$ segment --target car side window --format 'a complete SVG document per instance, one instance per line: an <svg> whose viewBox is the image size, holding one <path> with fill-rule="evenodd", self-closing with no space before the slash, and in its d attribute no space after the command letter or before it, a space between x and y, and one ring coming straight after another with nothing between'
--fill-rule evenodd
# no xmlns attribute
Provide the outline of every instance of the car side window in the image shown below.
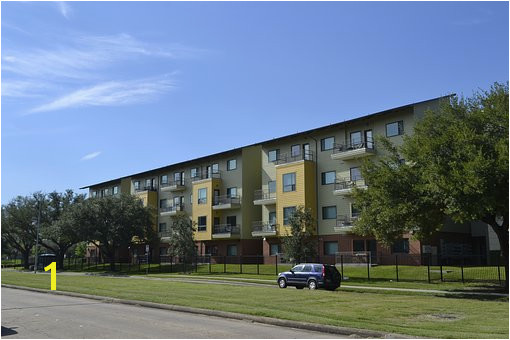
<svg viewBox="0 0 510 340"><path fill-rule="evenodd" d="M303 271L304 272L312 272L312 265L305 265Z"/></svg>
<svg viewBox="0 0 510 340"><path fill-rule="evenodd" d="M291 270L295 272L301 272L303 271L303 267L305 266L301 265L297 265L295 266L291 269Z"/></svg>
<svg viewBox="0 0 510 340"><path fill-rule="evenodd" d="M322 272L322 265L314 265L314 272Z"/></svg>

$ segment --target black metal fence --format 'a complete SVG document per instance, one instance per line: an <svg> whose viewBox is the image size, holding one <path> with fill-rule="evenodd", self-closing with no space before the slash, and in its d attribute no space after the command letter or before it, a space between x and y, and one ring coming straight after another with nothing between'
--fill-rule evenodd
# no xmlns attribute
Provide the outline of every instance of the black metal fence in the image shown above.
<svg viewBox="0 0 510 340"><path fill-rule="evenodd" d="M456 256L444 257L427 254L417 255L402 254L386 255L375 255L368 252L329 255L303 259L296 262L312 262L336 265L345 281L360 282L372 281L421 282L435 283L442 282L484 282L497 283L503 285L505 280L505 269L502 258L490 259L479 256ZM80 271L107 271L122 274L175 273L228 274L243 274L264 275L264 278L272 278L280 272L288 270L294 265L295 261L290 261L282 254L270 256L195 256L191 258L184 258L173 256L161 256L157 262L153 262L145 256L139 256L135 258L116 258L112 260L98 257L92 258L65 258L63 270ZM8 263L8 267L23 268L23 262Z"/></svg>

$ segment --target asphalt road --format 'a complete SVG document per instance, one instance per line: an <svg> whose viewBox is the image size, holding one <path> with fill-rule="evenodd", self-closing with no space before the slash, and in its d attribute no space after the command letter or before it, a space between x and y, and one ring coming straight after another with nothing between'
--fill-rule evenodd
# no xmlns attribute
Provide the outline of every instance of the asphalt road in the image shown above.
<svg viewBox="0 0 510 340"><path fill-rule="evenodd" d="M309 338L336 338L340 336L324 333L320 333L243 321L164 310L102 302L94 300L26 291L16 289L2 288L2 297L1 301L2 309L2 338Z"/></svg>

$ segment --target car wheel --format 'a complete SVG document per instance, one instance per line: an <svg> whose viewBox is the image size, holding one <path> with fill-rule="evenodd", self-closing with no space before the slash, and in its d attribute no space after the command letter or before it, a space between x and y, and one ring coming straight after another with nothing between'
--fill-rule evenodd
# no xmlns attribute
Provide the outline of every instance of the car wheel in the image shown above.
<svg viewBox="0 0 510 340"><path fill-rule="evenodd" d="M314 280L309 280L308 283L308 287L310 290L314 290L317 289L317 282Z"/></svg>
<svg viewBox="0 0 510 340"><path fill-rule="evenodd" d="M278 280L278 284L280 288L286 288L287 286L287 284L285 278L281 278Z"/></svg>

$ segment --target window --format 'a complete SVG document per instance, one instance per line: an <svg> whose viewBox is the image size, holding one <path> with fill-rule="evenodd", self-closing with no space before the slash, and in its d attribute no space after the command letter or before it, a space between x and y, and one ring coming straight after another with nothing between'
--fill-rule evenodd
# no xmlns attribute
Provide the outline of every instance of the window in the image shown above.
<svg viewBox="0 0 510 340"><path fill-rule="evenodd" d="M269 222L271 225L275 225L276 223L276 213L274 210L273 212L269 212L268 214L268 218Z"/></svg>
<svg viewBox="0 0 510 340"><path fill-rule="evenodd" d="M279 149L274 149L276 150L270 150L268 153L268 162L274 162L278 160L279 156Z"/></svg>
<svg viewBox="0 0 510 340"><path fill-rule="evenodd" d="M289 220L295 212L296 211L296 207L295 206L293 207L285 207L283 208L283 212L284 222L283 220L284 225L288 225L289 224Z"/></svg>
<svg viewBox="0 0 510 340"><path fill-rule="evenodd" d="M227 216L226 219L227 225L232 226L236 226L237 222L236 224L236 216Z"/></svg>
<svg viewBox="0 0 510 340"><path fill-rule="evenodd" d="M145 182L145 189L149 189L151 186L151 179L146 179Z"/></svg>
<svg viewBox="0 0 510 340"><path fill-rule="evenodd" d="M270 244L270 255L275 255L279 253L281 253L281 245L279 244Z"/></svg>
<svg viewBox="0 0 510 340"><path fill-rule="evenodd" d="M198 204L206 204L207 202L207 188L202 188L198 189Z"/></svg>
<svg viewBox="0 0 510 340"><path fill-rule="evenodd" d="M175 172L174 175L174 181L176 185L182 185L183 180L184 176L184 172Z"/></svg>
<svg viewBox="0 0 510 340"><path fill-rule="evenodd" d="M325 206L327 207L322 207L322 218L323 220L328 219L336 219L337 217L337 207L335 206Z"/></svg>
<svg viewBox="0 0 510 340"><path fill-rule="evenodd" d="M104 195L106 196L110 195L110 190L111 189L107 188L105 189L104 190Z"/></svg>
<svg viewBox="0 0 510 340"><path fill-rule="evenodd" d="M400 239L393 244L392 252L395 253L409 253L409 239Z"/></svg>
<svg viewBox="0 0 510 340"><path fill-rule="evenodd" d="M360 210L353 204L351 204L351 217L355 219L356 218L358 218L360 214Z"/></svg>
<svg viewBox="0 0 510 340"><path fill-rule="evenodd" d="M159 223L159 232L166 232L167 230L167 224L165 223Z"/></svg>
<svg viewBox="0 0 510 340"><path fill-rule="evenodd" d="M338 251L338 242L336 241L328 241L324 242L324 254L327 255L335 255Z"/></svg>
<svg viewBox="0 0 510 340"><path fill-rule="evenodd" d="M96 191L92 191L92 197L97 197L98 192Z"/></svg>
<svg viewBox="0 0 510 340"><path fill-rule="evenodd" d="M190 194L190 204L193 204L193 194Z"/></svg>
<svg viewBox="0 0 510 340"><path fill-rule="evenodd" d="M291 271L298 272L302 272L304 267L304 265L298 265L294 266L291 270Z"/></svg>
<svg viewBox="0 0 510 340"><path fill-rule="evenodd" d="M356 147L362 143L362 138L361 131L356 131L358 132L354 132L350 133L350 142L351 146L355 148Z"/></svg>
<svg viewBox="0 0 510 340"><path fill-rule="evenodd" d="M275 193L276 191L276 181L269 181L268 184L268 189L269 193Z"/></svg>
<svg viewBox="0 0 510 340"><path fill-rule="evenodd" d="M299 156L301 151L301 147L300 144L295 144L297 145L292 145L291 148L291 157L295 157Z"/></svg>
<svg viewBox="0 0 510 340"><path fill-rule="evenodd" d="M353 251L365 251L365 241L363 240L353 240Z"/></svg>
<svg viewBox="0 0 510 340"><path fill-rule="evenodd" d="M197 231L206 231L207 221L207 216L200 216L198 217L197 226Z"/></svg>
<svg viewBox="0 0 510 340"><path fill-rule="evenodd" d="M168 175L162 175L160 180L161 184L168 184Z"/></svg>
<svg viewBox="0 0 510 340"><path fill-rule="evenodd" d="M198 168L191 168L190 171L190 176L192 179L198 177Z"/></svg>
<svg viewBox="0 0 510 340"><path fill-rule="evenodd" d="M334 171L328 171L330 172L325 172L321 173L321 181L322 185L333 184L335 183L336 177L336 172Z"/></svg>
<svg viewBox="0 0 510 340"><path fill-rule="evenodd" d="M212 163L212 173L215 174L219 173L219 165L218 163L214 163L213 165Z"/></svg>
<svg viewBox="0 0 510 340"><path fill-rule="evenodd" d="M237 245L227 245L227 256L237 256Z"/></svg>
<svg viewBox="0 0 510 340"><path fill-rule="evenodd" d="M356 181L364 179L362 177L361 170L359 167L355 167L350 169L350 180L352 181Z"/></svg>
<svg viewBox="0 0 510 340"><path fill-rule="evenodd" d="M312 265L308 264L306 264L303 269L302 271L305 272L312 272Z"/></svg>
<svg viewBox="0 0 510 340"><path fill-rule="evenodd" d="M160 202L159 207L162 208L168 207L167 206L167 199L161 199Z"/></svg>
<svg viewBox="0 0 510 340"><path fill-rule="evenodd" d="M184 200L184 196L177 196L173 198L173 205L176 206L183 206Z"/></svg>
<svg viewBox="0 0 510 340"><path fill-rule="evenodd" d="M161 247L160 246L159 251L160 256L165 256L167 253L167 248L165 247Z"/></svg>
<svg viewBox="0 0 510 340"><path fill-rule="evenodd" d="M135 190L139 190L140 188L140 181L136 181L135 180L134 185Z"/></svg>
<svg viewBox="0 0 510 340"><path fill-rule="evenodd" d="M288 192L297 190L296 189L296 173L290 173L288 174L283 174L283 192Z"/></svg>
<svg viewBox="0 0 510 340"><path fill-rule="evenodd" d="M117 195L119 193L119 189L118 186L114 186L112 189L113 195Z"/></svg>
<svg viewBox="0 0 510 340"><path fill-rule="evenodd" d="M228 171L233 170L235 170L237 167L237 163L236 159L232 159L227 162L227 169Z"/></svg>
<svg viewBox="0 0 510 340"><path fill-rule="evenodd" d="M333 149L335 141L335 138L333 137L326 137L328 138L321 139L321 151L324 151Z"/></svg>
<svg viewBox="0 0 510 340"><path fill-rule="evenodd" d="M231 188L227 188L227 197L232 198L237 198L237 187L233 187Z"/></svg>
<svg viewBox="0 0 510 340"><path fill-rule="evenodd" d="M401 135L403 135L404 131L404 127L402 119L401 121L394 122L392 123L386 124L386 136L389 137Z"/></svg>

